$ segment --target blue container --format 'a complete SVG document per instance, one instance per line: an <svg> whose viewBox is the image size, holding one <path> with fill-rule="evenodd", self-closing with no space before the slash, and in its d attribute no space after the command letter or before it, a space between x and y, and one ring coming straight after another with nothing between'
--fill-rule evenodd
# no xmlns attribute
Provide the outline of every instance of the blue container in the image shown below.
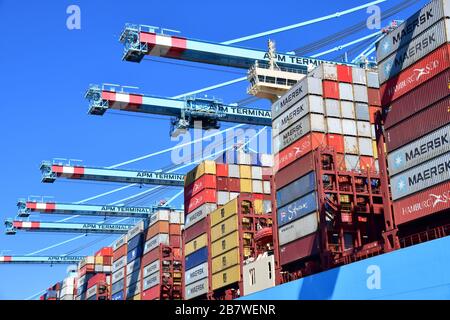
<svg viewBox="0 0 450 320"><path fill-rule="evenodd" d="M278 228L284 225L294 221L304 216L317 210L318 205L317 200L316 191L302 197L287 205L278 209L277 214Z"/></svg>
<svg viewBox="0 0 450 320"><path fill-rule="evenodd" d="M83 285L77 288L77 295L81 295L82 293L87 291L87 287L88 285L87 280Z"/></svg>
<svg viewBox="0 0 450 320"><path fill-rule="evenodd" d="M53 290L48 290L46 294L47 298L57 298L57 291Z"/></svg>
<svg viewBox="0 0 450 320"><path fill-rule="evenodd" d="M127 263L129 263L136 259L141 257L143 253L143 247L144 246L140 245L139 246L135 248L128 252L127 257Z"/></svg>
<svg viewBox="0 0 450 320"><path fill-rule="evenodd" d="M204 247L196 251L185 257L185 270L189 270L207 261L208 257L208 252L207 247Z"/></svg>
<svg viewBox="0 0 450 320"><path fill-rule="evenodd" d="M142 246L143 233L140 233L134 237L130 240L129 239L127 246L128 244L127 251L129 252L137 247L141 245Z"/></svg>
<svg viewBox="0 0 450 320"><path fill-rule="evenodd" d="M116 292L118 293L112 295L111 298L111 300L124 300L124 292L123 290L119 292Z"/></svg>
<svg viewBox="0 0 450 320"><path fill-rule="evenodd" d="M281 189L277 191L276 195L277 201L277 207L280 208L293 201L315 190L316 183L315 174L314 172L309 172L311 173L307 174L286 186Z"/></svg>
<svg viewBox="0 0 450 320"><path fill-rule="evenodd" d="M124 279L122 279L117 282L113 284L112 283L111 292L113 294L119 293L117 292L122 291L123 294L124 286Z"/></svg>

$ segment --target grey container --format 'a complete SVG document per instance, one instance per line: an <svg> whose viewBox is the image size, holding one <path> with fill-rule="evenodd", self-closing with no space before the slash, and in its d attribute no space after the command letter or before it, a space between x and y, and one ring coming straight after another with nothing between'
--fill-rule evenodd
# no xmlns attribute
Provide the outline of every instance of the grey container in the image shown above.
<svg viewBox="0 0 450 320"><path fill-rule="evenodd" d="M357 128L358 136L361 137L367 137L371 138L372 137L371 128L370 122L366 121L357 121Z"/></svg>
<svg viewBox="0 0 450 320"><path fill-rule="evenodd" d="M126 244L127 240L127 235L124 235L118 239L113 245L113 251L115 251L121 247L122 245Z"/></svg>
<svg viewBox="0 0 450 320"><path fill-rule="evenodd" d="M343 134L345 135L356 136L357 134L357 127L356 122L355 120L343 119L342 120L342 124Z"/></svg>
<svg viewBox="0 0 450 320"><path fill-rule="evenodd" d="M335 117L339 118L341 117L341 113L339 101L334 99L325 99L325 106L326 116L331 117Z"/></svg>
<svg viewBox="0 0 450 320"><path fill-rule="evenodd" d="M341 101L340 105L342 118L351 119L356 119L355 108L355 106L353 102L351 101Z"/></svg>
<svg viewBox="0 0 450 320"><path fill-rule="evenodd" d="M367 84L366 71L365 69L356 67L352 67L352 75L353 83L358 84L360 84L366 86Z"/></svg>
<svg viewBox="0 0 450 320"><path fill-rule="evenodd" d="M450 140L449 136L450 130L450 124L449 124L433 132L398 149L388 155L389 172L391 176L395 175L406 170L445 153L450 152Z"/></svg>
<svg viewBox="0 0 450 320"><path fill-rule="evenodd" d="M194 211L187 215L186 218L185 229L186 229L193 225L207 216L208 214L217 209L217 205L213 204L207 203L194 210Z"/></svg>
<svg viewBox="0 0 450 320"><path fill-rule="evenodd" d="M193 268L189 270L185 271L185 285L188 285L192 283L200 280L204 278L208 277L208 262L206 262Z"/></svg>
<svg viewBox="0 0 450 320"><path fill-rule="evenodd" d="M367 71L367 86L370 88L379 88L380 86L378 72L374 71Z"/></svg>
<svg viewBox="0 0 450 320"><path fill-rule="evenodd" d="M355 107L356 115L356 119L359 120L370 121L370 117L369 108L368 104L364 103L356 103Z"/></svg>
<svg viewBox="0 0 450 320"><path fill-rule="evenodd" d="M353 84L354 95L354 99L357 103L358 102L368 103L368 92L367 87L363 85L355 84L354 86Z"/></svg>
<svg viewBox="0 0 450 320"><path fill-rule="evenodd" d="M185 287L185 299L188 300L199 296L208 293L208 277L204 279L200 280Z"/></svg>
<svg viewBox="0 0 450 320"><path fill-rule="evenodd" d="M123 279L124 279L125 274L125 270L123 267L123 269L116 272L112 274L112 282L113 284Z"/></svg>
<svg viewBox="0 0 450 320"><path fill-rule="evenodd" d="M411 16L394 30L382 38L377 44L377 61L380 62L398 49L403 46L440 20L445 17L450 17L450 4L448 0L433 0L420 10Z"/></svg>
<svg viewBox="0 0 450 320"><path fill-rule="evenodd" d="M157 234L146 242L144 246L144 249L143 254L145 254L160 245L160 244L169 245L169 234Z"/></svg>
<svg viewBox="0 0 450 320"><path fill-rule="evenodd" d="M353 87L352 84L348 83L341 83L343 82L339 83L339 91L340 99L345 100L354 101Z"/></svg>
<svg viewBox="0 0 450 320"><path fill-rule="evenodd" d="M147 277L143 280L143 289L144 291L153 287L160 284L160 273L158 272L155 273Z"/></svg>
<svg viewBox="0 0 450 320"><path fill-rule="evenodd" d="M126 267L126 263L127 257L126 255L113 262L112 267L112 272L116 272L116 271Z"/></svg>
<svg viewBox="0 0 450 320"><path fill-rule="evenodd" d="M279 244L282 245L286 244L313 233L317 231L318 227L318 219L317 212L313 212L313 213L303 217L297 220L282 227L278 229L279 240Z"/></svg>
<svg viewBox="0 0 450 320"><path fill-rule="evenodd" d="M402 47L397 51L393 53L381 63L379 65L378 73L379 71L380 84L382 84L389 79L394 77L403 70L410 66L436 49L443 44L448 42L449 28L449 19L444 19L439 22L419 35L407 45Z"/></svg>
<svg viewBox="0 0 450 320"><path fill-rule="evenodd" d="M127 269L126 267L127 273L128 274L130 274L138 270L140 270L141 263L141 259L136 259L131 262L127 264Z"/></svg>
<svg viewBox="0 0 450 320"><path fill-rule="evenodd" d="M329 133L338 134L342 135L342 123L341 119L328 117L327 120L327 128L328 128L327 132Z"/></svg>
<svg viewBox="0 0 450 320"><path fill-rule="evenodd" d="M446 181L450 179L450 153L447 153L440 156L395 176L391 178L391 182L392 196L393 200L397 200L401 198L415 193L438 184Z"/></svg>
<svg viewBox="0 0 450 320"><path fill-rule="evenodd" d="M373 156L373 148L372 139L370 138L365 138L359 137L358 140L359 151L360 155L365 156Z"/></svg>
<svg viewBox="0 0 450 320"><path fill-rule="evenodd" d="M140 270L138 270L132 273L127 275L126 279L126 283L127 287L129 287L133 285L140 280Z"/></svg>
<svg viewBox="0 0 450 320"><path fill-rule="evenodd" d="M160 261L159 259L151 263L143 268L143 278L145 278L152 274L156 272L159 272L160 268Z"/></svg>

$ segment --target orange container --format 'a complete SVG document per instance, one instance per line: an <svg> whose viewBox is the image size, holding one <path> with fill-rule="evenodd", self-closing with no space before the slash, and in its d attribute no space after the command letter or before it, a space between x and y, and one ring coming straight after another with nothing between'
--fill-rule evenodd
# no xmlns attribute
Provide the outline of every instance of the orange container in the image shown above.
<svg viewBox="0 0 450 320"><path fill-rule="evenodd" d="M179 224L170 224L169 227L169 234L172 235L181 235L181 225Z"/></svg>
<svg viewBox="0 0 450 320"><path fill-rule="evenodd" d="M165 233L165 234L169 233L169 221L158 221L158 222L154 224L149 228L147 229L146 234L146 240L148 240L160 233Z"/></svg>

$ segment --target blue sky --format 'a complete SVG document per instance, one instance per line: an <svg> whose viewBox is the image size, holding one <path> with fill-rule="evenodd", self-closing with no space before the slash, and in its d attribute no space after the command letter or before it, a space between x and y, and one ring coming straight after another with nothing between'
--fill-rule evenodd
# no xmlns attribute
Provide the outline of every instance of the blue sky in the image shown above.
<svg viewBox="0 0 450 320"><path fill-rule="evenodd" d="M303 21L354 7L369 2L362 0L332 1L302 1L286 0L281 3L254 1L108 1L104 0L76 1L24 1L0 0L0 28L2 36L0 55L0 89L2 93L0 139L2 177L0 203L0 220L16 215L16 199L33 195L53 196L59 202L74 202L117 188L117 184L57 181L54 185L40 183L39 162L54 158L82 159L85 165L108 166L175 145L169 138L169 120L111 114L98 117L87 115L87 101L82 97L89 84L105 82L138 86L141 92L165 96L172 96L243 76L246 70L233 69L182 62L185 66L172 64L173 60L145 61L139 64L121 61L123 46L117 41L125 23L130 22L164 27L182 31L182 36L220 42ZM66 266L28 265L0 265L0 299L23 299L63 279L66 273ZM278 52L285 52L313 42L361 21L368 16L364 9L350 15L271 36L276 41ZM19 233L15 236L5 236L2 229L0 236L0 253L22 255L74 237L69 234ZM86 237L40 254L62 254L74 251L78 254L91 254L101 246L110 244L115 238L102 236ZM241 83L207 93L230 103L245 98L247 83ZM126 168L156 169L170 165L170 154L165 154L126 166ZM66 25L66 9L71 3L81 7L81 30L67 30ZM177 193L177 189L168 189L132 204L149 205L162 198L169 198ZM94 201L92 203L109 203L141 191L135 187ZM313 54L374 32L366 29L337 43L321 48ZM421 0L395 16L402 19L410 15L428 1ZM267 38L261 38L239 44L249 47L265 49ZM383 11L401 2L397 0L390 0L380 5ZM58 220L65 217L50 217L42 215L35 218L44 221ZM253 106L270 107L266 101L257 101ZM83 218L72 221L97 221L102 219ZM330 59L342 53L332 53L325 57ZM180 198L174 205L181 205Z"/></svg>

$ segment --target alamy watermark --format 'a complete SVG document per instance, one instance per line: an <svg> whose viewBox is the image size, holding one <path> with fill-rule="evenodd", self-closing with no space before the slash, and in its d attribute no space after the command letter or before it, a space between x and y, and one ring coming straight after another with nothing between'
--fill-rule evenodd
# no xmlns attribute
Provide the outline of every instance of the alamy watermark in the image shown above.
<svg viewBox="0 0 450 320"><path fill-rule="evenodd" d="M66 20L66 27L70 30L80 30L81 28L81 10L79 6L77 5L69 5L66 10L66 13L69 15Z"/></svg>
<svg viewBox="0 0 450 320"><path fill-rule="evenodd" d="M371 290L380 290L381 288L381 268L377 265L369 265L367 268L366 272L369 276L367 279L366 284L368 289Z"/></svg>

